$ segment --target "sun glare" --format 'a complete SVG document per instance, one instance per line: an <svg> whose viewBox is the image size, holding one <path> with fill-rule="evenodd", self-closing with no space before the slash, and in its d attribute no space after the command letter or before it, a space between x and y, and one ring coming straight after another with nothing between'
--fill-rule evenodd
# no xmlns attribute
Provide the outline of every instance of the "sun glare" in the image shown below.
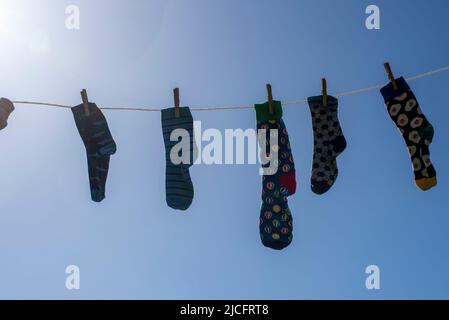
<svg viewBox="0 0 449 320"><path fill-rule="evenodd" d="M25 7L23 4L13 0L0 0L0 50L8 52L16 50L29 50L29 52L36 54L46 53L48 50L48 37L47 33L40 29L36 23L33 13L36 3L31 3Z"/></svg>
<svg viewBox="0 0 449 320"><path fill-rule="evenodd" d="M16 11L12 9L14 9L13 2L11 1L0 0L0 28L1 30L8 29L8 26L13 19L14 16L18 13L13 11Z"/></svg>
<svg viewBox="0 0 449 320"><path fill-rule="evenodd" d="M17 23L20 19L20 13L17 7L14 3L14 1L4 0L0 0L0 39L2 40L2 44L5 45L5 40L12 40L7 38L14 36L17 27Z"/></svg>

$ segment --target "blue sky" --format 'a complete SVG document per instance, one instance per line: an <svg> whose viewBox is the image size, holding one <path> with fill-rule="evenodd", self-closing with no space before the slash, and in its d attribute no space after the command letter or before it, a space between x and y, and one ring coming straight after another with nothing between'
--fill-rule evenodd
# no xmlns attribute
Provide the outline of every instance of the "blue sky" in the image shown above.
<svg viewBox="0 0 449 320"><path fill-rule="evenodd" d="M338 159L340 175L332 191L320 197L312 193L309 186L312 151L311 119L307 106L291 106L284 108L284 120L288 128L296 164L299 190L289 201L294 217L294 241L288 249L278 253L261 246L258 230L261 182L257 165L217 166L198 165L191 169L196 194L193 205L185 215L167 208L164 194L165 162L159 113L104 112L119 150L111 159L106 200L99 205L90 201L85 151L69 110L17 105L7 128L0 133L0 255L0 298L79 299L310 299L449 298L448 182L449 132L446 92L449 85L448 73L410 82L423 110L437 131L430 152L438 174L438 187L425 194L415 187L409 157L401 137L386 113L379 91L340 99L340 119L349 147ZM90 100L101 106L171 107L173 87L180 86L182 105L203 106L248 105L266 100L265 83L271 82L275 99L286 101L319 94L322 76L327 77L329 94L385 83L384 61L389 61L396 75L411 76L449 64L448 19L449 3L445 0L419 1L353 0L273 1L263 0L121 1L1 0L0 5L0 95L16 100L33 100L76 105L80 103L79 90L87 88ZM252 110L194 113L204 128L255 128L255 114ZM65 28L65 7L71 3L81 7L81 30L72 32ZM65 287L65 267L74 263L81 268L81 291L68 291ZM381 269L381 291L368 291L365 287L365 268L372 263ZM381 30L365 29L365 8L374 3L381 9Z"/></svg>

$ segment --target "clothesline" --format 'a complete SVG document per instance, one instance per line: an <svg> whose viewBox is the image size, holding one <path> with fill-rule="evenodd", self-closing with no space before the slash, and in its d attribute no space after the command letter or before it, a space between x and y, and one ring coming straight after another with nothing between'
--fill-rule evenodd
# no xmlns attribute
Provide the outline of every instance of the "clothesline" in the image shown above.
<svg viewBox="0 0 449 320"><path fill-rule="evenodd" d="M326 79L322 79L322 95L307 99L279 102L272 99L271 85L267 84L268 103L251 106L236 106L179 108L179 89L173 91L175 108L159 109L161 108L104 107L100 108L94 104L89 104L86 90L81 91L82 104L74 107L67 105L42 102L14 101L4 98L0 98L0 131L8 125L8 117L14 110L14 104L28 104L69 109L73 115L76 127L86 150L90 192L92 201L101 203L106 197L106 184L111 158L117 151L117 146L110 131L105 115L99 110L161 112L160 122L164 141L165 161L165 194L167 205L173 209L185 211L191 207L195 193L189 168L196 163L197 156L201 164L205 157L211 159L210 164L223 163L216 149L221 150L222 145L211 142L207 152L203 146L196 143L194 128L194 118L190 112L255 109L257 128L257 134L253 136L259 143L259 149L254 148L255 144L248 143L248 156L244 148L236 147L236 163L240 163L239 154L250 163L251 153L256 156L262 151L261 161L262 187L262 203L258 222L261 242L265 246L279 251L291 244L293 237L293 216L288 204L288 197L295 195L297 186L295 163L287 129L282 118L282 105L310 105L313 134L313 156L310 180L310 189L317 195L325 194L334 186L339 173L337 159L345 150L349 141L345 137L338 118L338 98L379 90L386 104L388 116L399 130L405 142L412 166L415 183L420 190L427 191L437 186L437 172L430 159L430 148L434 135L434 128L424 114L413 92L406 82L449 71L449 66L444 67L406 78L395 78L389 64L385 62L384 67L390 82L386 85L378 85L336 94L335 98L328 96ZM232 148L231 163L234 163L234 142ZM229 157L224 156L226 164Z"/></svg>
<svg viewBox="0 0 449 320"><path fill-rule="evenodd" d="M233 110L238 110L253 109L255 106L225 106L223 107L204 107L198 108L192 107L191 110L193 112L216 111ZM120 111L129 111L152 112L159 112L163 109L159 108L151 108L129 107L100 107L101 110ZM362 93L378 90L384 86L383 84L368 87L351 91L339 93L335 95L337 98L342 97L346 97L356 95ZM25 101L13 101L14 104L18 104L35 105L45 106L69 109L73 106L43 102ZM449 71L449 66L440 68L430 71L407 78L406 77L406 81L411 81L430 76L436 74ZM301 100L294 100L282 102L284 106L293 105L303 105L307 103L306 99Z"/></svg>

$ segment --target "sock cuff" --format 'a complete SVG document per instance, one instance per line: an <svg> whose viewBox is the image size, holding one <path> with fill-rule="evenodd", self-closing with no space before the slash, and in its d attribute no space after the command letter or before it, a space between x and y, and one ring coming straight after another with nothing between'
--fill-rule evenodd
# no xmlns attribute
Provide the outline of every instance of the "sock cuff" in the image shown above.
<svg viewBox="0 0 449 320"><path fill-rule="evenodd" d="M318 95L320 96L313 96L308 98L307 100L309 105L318 105L319 107L323 107L323 95ZM337 107L338 105L338 99L333 96L328 95L327 97L327 101L328 107Z"/></svg>
<svg viewBox="0 0 449 320"><path fill-rule="evenodd" d="M254 105L256 112L256 116L257 122L273 120L279 120L282 118L283 114L282 103L279 101L273 100L272 104L273 110L273 115L269 115L269 102L266 102L262 104L256 104Z"/></svg>
<svg viewBox="0 0 449 320"><path fill-rule="evenodd" d="M393 85L391 82L382 88L381 87L380 91L385 101L386 102L387 102L400 95L403 93L411 90L405 79L401 77L395 80L395 81L398 87L398 91L393 89Z"/></svg>
<svg viewBox="0 0 449 320"><path fill-rule="evenodd" d="M168 120L179 121L181 122L186 120L187 119L192 120L193 122L193 117L190 109L187 105L186 107L180 107L179 109L180 117L176 119L175 108L173 107L161 110L161 118L163 122Z"/></svg>
<svg viewBox="0 0 449 320"><path fill-rule="evenodd" d="M71 108L72 112L76 119L80 119L80 120L85 117L84 109L84 105L82 104L81 104ZM90 103L88 103L90 115L97 115L98 113L102 115L102 113L101 111L95 103L88 102Z"/></svg>
<svg viewBox="0 0 449 320"><path fill-rule="evenodd" d="M9 99L5 98L2 97L0 100L0 105L1 109L5 110L8 114L12 113L13 112L15 108L14 105Z"/></svg>

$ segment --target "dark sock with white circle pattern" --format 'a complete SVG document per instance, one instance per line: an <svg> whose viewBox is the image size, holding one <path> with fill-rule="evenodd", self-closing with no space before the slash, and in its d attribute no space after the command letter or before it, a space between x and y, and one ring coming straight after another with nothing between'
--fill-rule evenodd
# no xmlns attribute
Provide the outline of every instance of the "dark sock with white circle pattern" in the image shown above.
<svg viewBox="0 0 449 320"><path fill-rule="evenodd" d="M268 103L255 105L257 117L257 124L260 149L263 158L267 158L268 162L262 165L264 175L262 181L262 206L261 206L259 227L261 240L264 246L277 250L281 250L289 246L293 238L293 218L288 203L288 197L296 193L296 171L287 129L282 118L282 104L278 101L273 101L273 106L274 114L269 116L268 109Z"/></svg>
<svg viewBox="0 0 449 320"><path fill-rule="evenodd" d="M413 167L416 186L424 191L429 190L437 185L436 171L430 159L430 154L429 147L432 142L434 134L434 128L423 113L417 100L414 94L403 77L401 77L395 80L397 85L396 91L391 82L380 90L386 104L388 113L401 133L407 146Z"/></svg>

